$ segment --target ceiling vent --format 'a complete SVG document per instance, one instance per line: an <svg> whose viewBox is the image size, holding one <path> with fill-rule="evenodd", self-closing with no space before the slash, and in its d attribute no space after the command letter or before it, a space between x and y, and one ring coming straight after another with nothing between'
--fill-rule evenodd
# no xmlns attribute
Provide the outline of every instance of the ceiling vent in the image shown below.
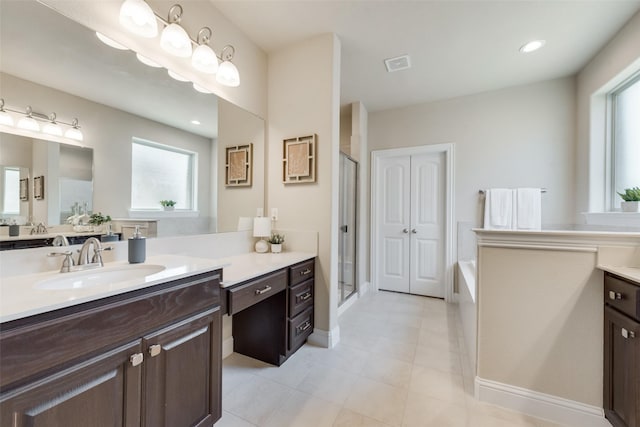
<svg viewBox="0 0 640 427"><path fill-rule="evenodd" d="M404 55L392 58L389 58L384 60L386 68L388 72L393 72L403 70L410 68L411 64L409 55Z"/></svg>

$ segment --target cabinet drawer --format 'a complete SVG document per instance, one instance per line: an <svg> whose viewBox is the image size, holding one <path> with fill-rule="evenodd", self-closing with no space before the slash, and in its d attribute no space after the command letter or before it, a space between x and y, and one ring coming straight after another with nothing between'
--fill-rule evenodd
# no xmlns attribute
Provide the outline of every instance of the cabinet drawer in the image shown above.
<svg viewBox="0 0 640 427"><path fill-rule="evenodd" d="M306 261L290 268L290 285L293 286L304 281L314 277L314 272L315 260L311 259L313 260Z"/></svg>
<svg viewBox="0 0 640 427"><path fill-rule="evenodd" d="M604 295L606 304L634 318L640 319L640 287L631 283L607 274L605 277L605 295Z"/></svg>
<svg viewBox="0 0 640 427"><path fill-rule="evenodd" d="M314 280L308 280L290 288L289 293L289 317L293 318L298 314L307 308L313 306L313 288Z"/></svg>
<svg viewBox="0 0 640 427"><path fill-rule="evenodd" d="M289 320L289 333L288 348L290 351L298 348L303 343L313 330L313 308L309 306L309 308L293 319Z"/></svg>
<svg viewBox="0 0 640 427"><path fill-rule="evenodd" d="M277 272L229 289L228 313L232 315L277 293L286 289L287 279L286 270Z"/></svg>

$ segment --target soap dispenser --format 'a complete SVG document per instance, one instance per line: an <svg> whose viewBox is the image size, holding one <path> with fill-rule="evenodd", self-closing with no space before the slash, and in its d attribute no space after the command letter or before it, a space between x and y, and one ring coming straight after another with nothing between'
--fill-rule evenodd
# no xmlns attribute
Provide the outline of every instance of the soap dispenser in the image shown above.
<svg viewBox="0 0 640 427"><path fill-rule="evenodd" d="M141 235L138 224L136 225L134 235L128 239L128 260L130 264L139 263L144 263L146 256L146 239Z"/></svg>

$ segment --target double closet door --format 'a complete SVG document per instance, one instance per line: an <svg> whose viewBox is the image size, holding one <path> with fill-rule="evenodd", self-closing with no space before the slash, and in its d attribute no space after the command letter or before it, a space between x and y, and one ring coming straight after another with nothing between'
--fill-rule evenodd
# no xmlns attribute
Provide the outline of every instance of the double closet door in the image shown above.
<svg viewBox="0 0 640 427"><path fill-rule="evenodd" d="M445 190L445 161L443 152L433 152L421 154L379 157L375 169L376 176L374 194L375 221L374 225L375 243L375 267L376 283L379 289L443 298L445 294L444 277Z"/></svg>

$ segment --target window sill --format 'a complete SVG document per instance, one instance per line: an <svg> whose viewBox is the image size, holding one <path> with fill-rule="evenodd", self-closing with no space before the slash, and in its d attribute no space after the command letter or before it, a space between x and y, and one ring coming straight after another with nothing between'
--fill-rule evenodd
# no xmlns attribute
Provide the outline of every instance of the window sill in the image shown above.
<svg viewBox="0 0 640 427"><path fill-rule="evenodd" d="M640 228L640 212L588 212L583 214L588 225L593 225L617 227L629 227Z"/></svg>
<svg viewBox="0 0 640 427"><path fill-rule="evenodd" d="M129 209L129 218L134 218L138 219L142 218L149 219L177 218L194 218L199 217L199 211L189 210L180 210L166 211L158 209L150 209L146 210L140 209Z"/></svg>

